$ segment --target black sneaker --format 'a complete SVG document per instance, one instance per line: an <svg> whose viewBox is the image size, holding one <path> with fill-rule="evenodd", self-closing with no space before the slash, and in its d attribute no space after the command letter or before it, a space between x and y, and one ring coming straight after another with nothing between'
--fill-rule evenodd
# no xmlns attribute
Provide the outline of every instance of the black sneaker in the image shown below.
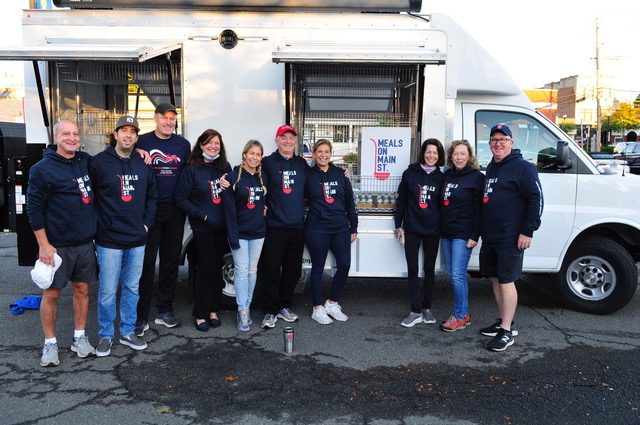
<svg viewBox="0 0 640 425"><path fill-rule="evenodd" d="M486 347L491 350L500 352L506 350L506 348L514 344L514 339L511 331L507 331L501 328L497 331L497 335L486 344Z"/></svg>
<svg viewBox="0 0 640 425"><path fill-rule="evenodd" d="M168 328L176 327L181 325L181 321L171 312L167 312L163 313L159 313L156 317L155 324L162 325Z"/></svg>
<svg viewBox="0 0 640 425"><path fill-rule="evenodd" d="M495 337L501 328L501 320L499 317L496 322L490 326L480 329L480 334L487 336ZM512 322L511 327L511 332L513 336L518 336L518 330L515 322Z"/></svg>
<svg viewBox="0 0 640 425"><path fill-rule="evenodd" d="M147 320L138 320L136 323L135 328L135 332L136 336L141 337L143 337L145 332L149 330L150 328Z"/></svg>

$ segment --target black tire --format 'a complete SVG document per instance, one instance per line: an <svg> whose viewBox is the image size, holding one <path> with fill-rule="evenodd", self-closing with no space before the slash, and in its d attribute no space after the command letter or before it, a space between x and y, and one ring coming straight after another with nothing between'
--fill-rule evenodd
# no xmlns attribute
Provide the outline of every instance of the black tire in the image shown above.
<svg viewBox="0 0 640 425"><path fill-rule="evenodd" d="M570 308L579 311L594 314L610 314L624 307L632 298L636 291L638 280L638 274L636 265L630 254L619 244L607 238L591 236L575 241L565 257L560 272L555 275L555 287L563 303Z"/></svg>

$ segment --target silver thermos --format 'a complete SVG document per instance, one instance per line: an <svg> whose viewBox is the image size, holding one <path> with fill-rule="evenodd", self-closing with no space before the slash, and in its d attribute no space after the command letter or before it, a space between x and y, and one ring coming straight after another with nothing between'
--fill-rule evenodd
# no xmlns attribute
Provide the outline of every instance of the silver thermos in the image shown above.
<svg viewBox="0 0 640 425"><path fill-rule="evenodd" d="M293 327L288 326L286 327L285 327L283 331L284 339L284 349L285 353L291 353L293 352L294 342L294 331Z"/></svg>

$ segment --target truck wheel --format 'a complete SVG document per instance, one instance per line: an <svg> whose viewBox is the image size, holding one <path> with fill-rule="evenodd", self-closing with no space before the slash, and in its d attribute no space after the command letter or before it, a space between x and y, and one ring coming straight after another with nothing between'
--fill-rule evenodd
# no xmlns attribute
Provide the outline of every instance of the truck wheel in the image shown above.
<svg viewBox="0 0 640 425"><path fill-rule="evenodd" d="M595 314L608 314L619 310L629 302L635 293L638 281L638 274L636 265L631 256L621 245L609 239L601 237L587 237L575 242L567 253L560 271L555 277L555 286L564 304L575 310Z"/></svg>

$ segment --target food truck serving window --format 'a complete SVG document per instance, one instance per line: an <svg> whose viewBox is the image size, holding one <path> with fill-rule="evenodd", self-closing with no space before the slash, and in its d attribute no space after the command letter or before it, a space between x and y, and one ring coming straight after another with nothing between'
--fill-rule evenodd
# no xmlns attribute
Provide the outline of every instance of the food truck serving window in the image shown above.
<svg viewBox="0 0 640 425"><path fill-rule="evenodd" d="M333 163L350 170L358 207L362 211L392 211L395 201L395 194L401 175L415 149L418 126L422 65L410 64L338 63L292 63L288 65L291 123L298 129L300 150L310 163L314 143L319 139L327 139L333 143ZM389 142L382 147L376 137Z"/></svg>

